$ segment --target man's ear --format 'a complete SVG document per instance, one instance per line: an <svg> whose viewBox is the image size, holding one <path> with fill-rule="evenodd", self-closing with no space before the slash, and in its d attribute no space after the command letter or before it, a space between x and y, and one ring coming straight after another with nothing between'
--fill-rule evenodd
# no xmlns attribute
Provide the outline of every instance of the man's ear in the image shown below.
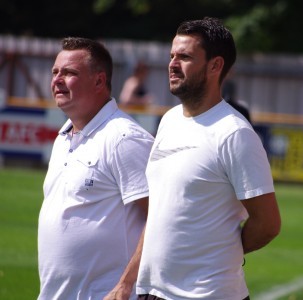
<svg viewBox="0 0 303 300"><path fill-rule="evenodd" d="M106 85L106 73L104 72L99 72L98 74L97 72L96 79L96 86L97 88L101 88L101 89L105 87Z"/></svg>
<svg viewBox="0 0 303 300"><path fill-rule="evenodd" d="M210 63L211 71L214 72L221 72L223 68L224 64L224 59L220 56L218 56L211 59Z"/></svg>

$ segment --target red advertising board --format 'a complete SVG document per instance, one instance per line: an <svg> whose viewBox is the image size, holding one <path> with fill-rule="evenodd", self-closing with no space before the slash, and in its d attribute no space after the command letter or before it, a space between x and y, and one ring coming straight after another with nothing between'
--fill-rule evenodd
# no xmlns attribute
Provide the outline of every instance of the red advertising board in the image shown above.
<svg viewBox="0 0 303 300"><path fill-rule="evenodd" d="M63 113L57 109L32 109L24 108L6 107L0 111L0 154L7 156L31 156L38 159L41 159L46 162L48 161L53 143L61 127L66 119Z"/></svg>

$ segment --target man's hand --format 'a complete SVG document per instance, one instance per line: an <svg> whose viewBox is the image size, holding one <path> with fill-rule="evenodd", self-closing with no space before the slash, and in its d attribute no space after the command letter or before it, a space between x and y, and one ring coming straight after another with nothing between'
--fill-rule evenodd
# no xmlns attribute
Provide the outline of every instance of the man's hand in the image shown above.
<svg viewBox="0 0 303 300"><path fill-rule="evenodd" d="M103 300L129 300L132 292L132 286L124 284L117 284L114 289L103 298Z"/></svg>

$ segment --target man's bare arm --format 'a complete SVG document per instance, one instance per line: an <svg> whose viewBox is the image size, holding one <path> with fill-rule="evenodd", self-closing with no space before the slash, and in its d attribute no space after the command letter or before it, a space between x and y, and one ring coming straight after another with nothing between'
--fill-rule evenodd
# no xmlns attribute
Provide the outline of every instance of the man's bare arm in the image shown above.
<svg viewBox="0 0 303 300"><path fill-rule="evenodd" d="M249 218L245 223L242 230L242 241L244 253L248 253L254 251L263 247L266 245L279 234L281 226L281 220L278 205L274 193L269 193L249 199L240 201L244 206L249 214Z"/></svg>
<svg viewBox="0 0 303 300"><path fill-rule="evenodd" d="M125 269L119 281L112 291L102 300L128 300L132 292L135 283L137 279L138 271L142 252L144 237L145 227L142 232L136 249L129 263ZM139 206L142 211L144 218L147 218L148 208L148 198L142 198L134 203Z"/></svg>

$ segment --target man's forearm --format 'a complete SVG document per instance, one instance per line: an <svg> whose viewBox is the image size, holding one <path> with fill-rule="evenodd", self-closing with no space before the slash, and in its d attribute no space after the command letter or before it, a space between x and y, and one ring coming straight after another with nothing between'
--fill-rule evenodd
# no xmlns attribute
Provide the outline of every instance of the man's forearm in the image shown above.
<svg viewBox="0 0 303 300"><path fill-rule="evenodd" d="M242 203L245 207L248 213L249 217L245 223L242 229L242 241L244 253L248 253L259 249L265 246L279 234L281 225L281 220L277 203L275 197L275 193L270 193L242 201Z"/></svg>
<svg viewBox="0 0 303 300"><path fill-rule="evenodd" d="M242 242L244 253L245 254L259 249L263 247L269 243L276 235L275 235L271 233L267 233L264 229L260 224L255 224L248 219L244 225L242 231Z"/></svg>
<svg viewBox="0 0 303 300"><path fill-rule="evenodd" d="M145 228L144 228L142 232L136 249L130 261L124 271L119 281L112 291L103 299L106 300L128 300L132 292L133 288L134 285L137 279L139 266L142 252L144 238Z"/></svg>
<svg viewBox="0 0 303 300"><path fill-rule="evenodd" d="M120 281L118 282L129 284L133 286L133 285L136 281L138 273L139 266L142 253L143 243L144 239L145 227L142 232L139 240L138 245L130 261L122 275Z"/></svg>

